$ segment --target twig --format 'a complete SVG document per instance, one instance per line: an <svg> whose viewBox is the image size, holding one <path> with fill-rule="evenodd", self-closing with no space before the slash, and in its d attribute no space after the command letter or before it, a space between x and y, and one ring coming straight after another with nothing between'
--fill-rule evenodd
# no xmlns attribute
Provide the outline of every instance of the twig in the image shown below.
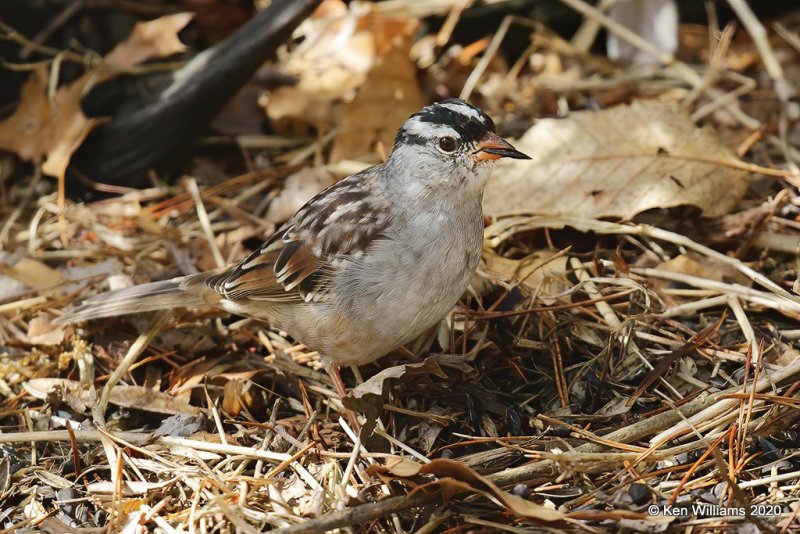
<svg viewBox="0 0 800 534"><path fill-rule="evenodd" d="M720 306L727 304L729 297L726 295L717 296L689 302L671 307L660 314L663 317L673 317L686 315L703 310Z"/></svg>
<svg viewBox="0 0 800 534"><path fill-rule="evenodd" d="M97 402L92 408L92 413L95 424L99 429L104 429L106 425L105 418L105 411L107 407L112 389L162 329L169 316L169 311L159 311L153 318L148 328L130 347L124 358L110 376L103 388ZM109 463L113 483L117 485L120 481L116 478L121 472L121 466L117 464L118 454L114 442L100 431L100 440Z"/></svg>
<svg viewBox="0 0 800 534"><path fill-rule="evenodd" d="M785 299L780 296L747 287L740 284L728 284L700 277L660 269L644 268L632 268L631 272L644 276L680 282L700 288L710 289L731 295L735 295L756 304L766 306L772 309L796 314L800 313L800 303Z"/></svg>
<svg viewBox="0 0 800 534"><path fill-rule="evenodd" d="M345 489L349 484L349 480L358 459L358 456L361 449L361 432L359 432L351 454L341 478L341 486Z"/></svg>
<svg viewBox="0 0 800 534"><path fill-rule="evenodd" d="M782 102L786 102L791 94L791 89L784 76L783 70L773 51L768 39L766 30L757 18L748 4L743 0L728 0L728 2L740 20L752 39L762 59L765 68L775 84L776 94Z"/></svg>
<svg viewBox="0 0 800 534"><path fill-rule="evenodd" d="M433 503L439 499L439 495L429 495L419 492L407 497L393 497L376 503L368 504L342 511L330 513L295 526L276 530L278 534L293 534L325 531L343 526L365 523L400 511ZM731 390L700 397L687 403L678 410L666 411L603 436L608 442L627 443L638 440L659 430L668 429L664 432L674 432L674 426L684 418L699 414L719 404L723 395L730 394ZM486 477L499 486L507 487L515 484L555 475L558 462L549 459L518 467L507 469ZM768 380L776 382L792 376L800 371L800 360L795 364L773 374L761 381L759 385ZM577 453L603 451L606 447L593 443L587 443L575 448L572 452ZM732 391L741 391L738 387ZM729 402L738 403L734 400Z"/></svg>
<svg viewBox="0 0 800 534"><path fill-rule="evenodd" d="M84 3L82 0L73 0L63 8L53 19L49 21L47 25L19 52L19 57L25 61L30 55L34 51L71 18L76 13L83 7Z"/></svg>
<svg viewBox="0 0 800 534"><path fill-rule="evenodd" d="M512 23L516 23L534 29L536 28L536 23L527 19L518 16L508 15L503 20L494 35L486 50L478 63L472 71L464 84L459 96L462 100L468 100L481 77L499 48L509 29Z"/></svg>
<svg viewBox="0 0 800 534"><path fill-rule="evenodd" d="M569 261L570 266L573 270L579 281L584 284L584 290L589 297L595 299L601 296L601 294L584 268L579 259L575 257L571 257ZM595 306L602 316L608 325L615 329L619 329L622 324L615 312L607 302L598 300Z"/></svg>
<svg viewBox="0 0 800 534"><path fill-rule="evenodd" d="M186 447L195 450L223 454L236 455L273 462L282 462L291 458L289 454L257 449L249 447L229 445L169 436L154 436L150 434L135 432L114 432L106 431L112 438L135 444L151 443L164 445ZM65 430L22 432L12 433L0 433L0 443L19 443L29 441L41 442L70 441L70 434ZM97 430L74 430L74 437L78 443L96 442L101 441L103 435Z"/></svg>
<svg viewBox="0 0 800 534"><path fill-rule="evenodd" d="M722 94L720 91L705 87L705 81L697 72L682 62L678 61L670 54L663 52L640 36L602 13L582 0L560 0L586 17L596 21L624 41L652 56L665 65L673 67L679 76L693 87L702 87L713 98L718 98ZM728 104L725 108L748 128L752 130L759 129L761 122L747 115L735 106Z"/></svg>
<svg viewBox="0 0 800 534"><path fill-rule="evenodd" d="M443 47L449 42L453 32L465 9L469 7L475 0L458 0L452 6L445 20L436 36L436 46Z"/></svg>
<svg viewBox="0 0 800 534"><path fill-rule="evenodd" d="M760 365L761 359L761 351L760 351L755 337L755 333L738 298L730 294L727 298L727 302L739 324L743 334L748 342L753 353L753 360L756 365Z"/></svg>
<svg viewBox="0 0 800 534"><path fill-rule="evenodd" d="M800 297L789 292L765 276L746 265L739 258L730 257L692 240L685 236L649 225L629 225L597 220L561 216L537 215L528 217L512 216L499 220L486 229L486 237L491 247L496 247L510 236L522 231L526 231L538 228L562 228L568 226L581 231L590 231L603 234L637 235L665 241L688 248L733 267L754 282L771 291L791 309L797 309L800 304ZM712 288L726 291L737 284L721 284ZM665 271L641 269L639 273L648 275L654 271L660 274ZM753 295L759 296L764 293L738 286L748 291L756 291ZM714 286L713 281L707 280L708 287ZM697 277L692 277L699 280L704 280Z"/></svg>
<svg viewBox="0 0 800 534"><path fill-rule="evenodd" d="M672 65L675 61L674 57L670 54L664 52L634 32L615 21L595 8L580 0L560 0L565 4L577 11L589 19L594 20L619 37L633 46L642 50L666 65Z"/></svg>
<svg viewBox="0 0 800 534"><path fill-rule="evenodd" d="M19 203L0 229L0 251L6 248L5 244L11 230L16 221L22 213L27 207L42 178L42 166L37 163L34 167L34 173Z"/></svg>
<svg viewBox="0 0 800 534"><path fill-rule="evenodd" d="M31 298L0 304L0 313L6 313L11 311L24 310L38 305L47 302L48 298L44 296L39 296Z"/></svg>
<svg viewBox="0 0 800 534"><path fill-rule="evenodd" d="M212 229L211 224L195 179L193 177L188 180L188 188L194 200L196 208L197 216L215 261L217 268L225 267L226 263L218 246Z"/></svg>
<svg viewBox="0 0 800 534"><path fill-rule="evenodd" d="M95 423L105 427L105 420L104 413L109 401L110 394L113 388L152 341L161 331L166 324L170 316L170 312L167 310L156 312L145 332L141 334L129 348L127 353L114 370L106 382L104 386L97 404L93 409Z"/></svg>
<svg viewBox="0 0 800 534"><path fill-rule="evenodd" d="M427 494L421 491L408 497L406 496L392 497L381 501L326 514L317 518L311 519L297 525L274 530L273 534L314 534L345 526L351 526L365 523L405 510L422 506L436 502L440 497L435 494Z"/></svg>
<svg viewBox="0 0 800 534"><path fill-rule="evenodd" d="M595 19L587 16L582 24L572 37L570 44L578 51L584 53L588 52L593 44L600 29L600 23ZM600 14L606 12L617 0L600 0L596 7Z"/></svg>
<svg viewBox="0 0 800 534"><path fill-rule="evenodd" d="M689 417L687 422L681 422L651 438L650 443L665 443L685 432L692 425L696 426L702 422L714 419L722 414L739 405L738 399L725 399L723 394L715 394L716 403ZM753 387L753 393L762 392L773 384L786 379L800 372L800 359L796 359L793 363L762 378ZM742 385L725 394L736 393L746 391L746 385Z"/></svg>
<svg viewBox="0 0 800 534"><path fill-rule="evenodd" d="M399 440L390 435L380 428L375 428L374 433L382 437L390 443L403 450L418 460L423 463L429 463L431 460Z"/></svg>
<svg viewBox="0 0 800 534"><path fill-rule="evenodd" d="M774 22L773 27L780 36L800 55L800 37L795 33L787 29L782 23L778 22Z"/></svg>

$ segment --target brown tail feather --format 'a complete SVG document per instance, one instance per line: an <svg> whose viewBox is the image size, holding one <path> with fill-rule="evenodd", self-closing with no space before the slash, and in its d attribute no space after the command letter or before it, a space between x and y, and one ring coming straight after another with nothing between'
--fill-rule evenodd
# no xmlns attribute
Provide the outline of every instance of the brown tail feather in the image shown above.
<svg viewBox="0 0 800 534"><path fill-rule="evenodd" d="M187 307L211 304L219 300L220 296L204 283L209 276L206 272L168 280L144 284L96 295L84 301L79 305L68 310L54 323L66 324L106 317L181 307Z"/></svg>

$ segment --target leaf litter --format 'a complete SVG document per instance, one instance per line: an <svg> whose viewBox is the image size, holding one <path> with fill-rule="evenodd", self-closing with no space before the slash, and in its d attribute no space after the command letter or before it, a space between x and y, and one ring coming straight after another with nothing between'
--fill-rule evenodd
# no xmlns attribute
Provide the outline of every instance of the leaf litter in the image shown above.
<svg viewBox="0 0 800 534"><path fill-rule="evenodd" d="M563 119L544 119L539 121L517 141L518 148L534 156L529 164L499 169L487 188L485 205L488 213L495 216L522 211L557 215L576 214L590 218L613 218L630 219L644 211L685 205L698 207L703 214L712 217L728 213L741 199L748 187L749 175L733 152L721 143L718 136L708 128L697 128L688 113L675 102L639 101L605 110L576 112Z"/></svg>
<svg viewBox="0 0 800 534"><path fill-rule="evenodd" d="M2 530L35 527L51 531L321 531L352 526L357 531L393 532L497 529L524 532L545 526L593 531L742 531L749 527L788 532L798 529L798 355L800 209L795 102L783 98L769 54L777 55L788 73L800 68L794 41L776 28L798 28L791 16L776 22L767 49L739 28L729 55L700 43L677 53L671 69L645 70L611 64L530 21L511 20L461 46L451 41L447 23L437 33L417 25L416 17L436 15L469 21L468 3L440 2L423 14L407 2L351 4L327 0L271 67L300 78L298 85L265 92L262 102L276 129L249 157L249 173L238 176L220 172L223 182L201 183L195 196L188 180L60 209L52 184L24 177L4 183L0 317L0 490ZM122 275L114 284L150 281L214 266L214 249L228 262L243 257L301 204L345 170L377 161L390 146L389 134L418 103L460 92L466 82L473 85L472 101L482 105L535 161L499 167L486 194L487 223L484 259L466 296L437 332L415 345L345 375L352 392L345 404L375 414L374 433L354 433L315 353L265 325L199 309L156 317L117 318L78 327L52 328L51 320L72 301L104 288L109 274ZM0 134L5 149L60 175L88 125L79 113L80 97L94 80L82 78L48 96L50 69L34 68L17 110L35 117L27 138ZM771 510L771 515L647 514L648 506L706 504ZM129 39L124 69L176 49L178 25L155 32L168 48ZM518 64L506 63L497 43L512 24L532 29L530 46ZM581 1L569 0L588 26L604 25L617 36L625 33ZM706 57L718 70L699 85L702 69L679 58ZM381 100L398 97L391 113L379 114ZM209 226L198 220L197 202L203 202ZM317 95L305 89L323 83Z"/></svg>
<svg viewBox="0 0 800 534"><path fill-rule="evenodd" d="M72 155L99 120L86 117L80 106L81 98L94 86L114 76L128 71L133 67L148 59L170 56L184 51L186 47L177 39L177 33L191 20L191 14L183 13L137 24L128 39L116 47L95 66L89 66L86 73L73 82L55 90L51 91L52 75L57 80L58 72L52 72L44 65L35 69L24 87L15 113L0 123L0 148L16 153L23 159L42 163L43 172L52 177L63 178Z"/></svg>

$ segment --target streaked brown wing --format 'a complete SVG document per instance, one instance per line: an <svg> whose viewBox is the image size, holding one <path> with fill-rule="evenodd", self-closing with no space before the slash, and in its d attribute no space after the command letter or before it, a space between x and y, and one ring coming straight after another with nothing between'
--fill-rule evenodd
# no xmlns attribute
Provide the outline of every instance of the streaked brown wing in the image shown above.
<svg viewBox="0 0 800 534"><path fill-rule="evenodd" d="M233 268L209 280L208 285L229 300L249 299L282 302L301 302L306 299L312 300L317 293L316 284L322 281L318 273L324 269L324 261L311 253L310 248L299 241L284 241L286 234L285 230L277 234L261 247Z"/></svg>
<svg viewBox="0 0 800 534"><path fill-rule="evenodd" d="M318 302L327 299L331 281L337 268L348 255L364 252L375 239L380 239L388 222L387 207L379 197L369 196L368 186L365 182L366 174L362 173L341 181L308 202L289 222L261 247L233 268L208 279L208 285L229 300L249 299L282 302Z"/></svg>

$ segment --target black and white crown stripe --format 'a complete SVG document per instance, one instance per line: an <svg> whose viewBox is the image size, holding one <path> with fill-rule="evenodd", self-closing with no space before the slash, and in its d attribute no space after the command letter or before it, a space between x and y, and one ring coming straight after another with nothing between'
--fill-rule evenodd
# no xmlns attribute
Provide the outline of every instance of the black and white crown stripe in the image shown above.
<svg viewBox="0 0 800 534"><path fill-rule="evenodd" d="M489 132L496 132L496 127L491 118L478 108L458 99L448 99L425 107L410 118L398 132L395 144L426 144L432 139L445 135L450 135L455 137L463 143L473 144L479 141Z"/></svg>

